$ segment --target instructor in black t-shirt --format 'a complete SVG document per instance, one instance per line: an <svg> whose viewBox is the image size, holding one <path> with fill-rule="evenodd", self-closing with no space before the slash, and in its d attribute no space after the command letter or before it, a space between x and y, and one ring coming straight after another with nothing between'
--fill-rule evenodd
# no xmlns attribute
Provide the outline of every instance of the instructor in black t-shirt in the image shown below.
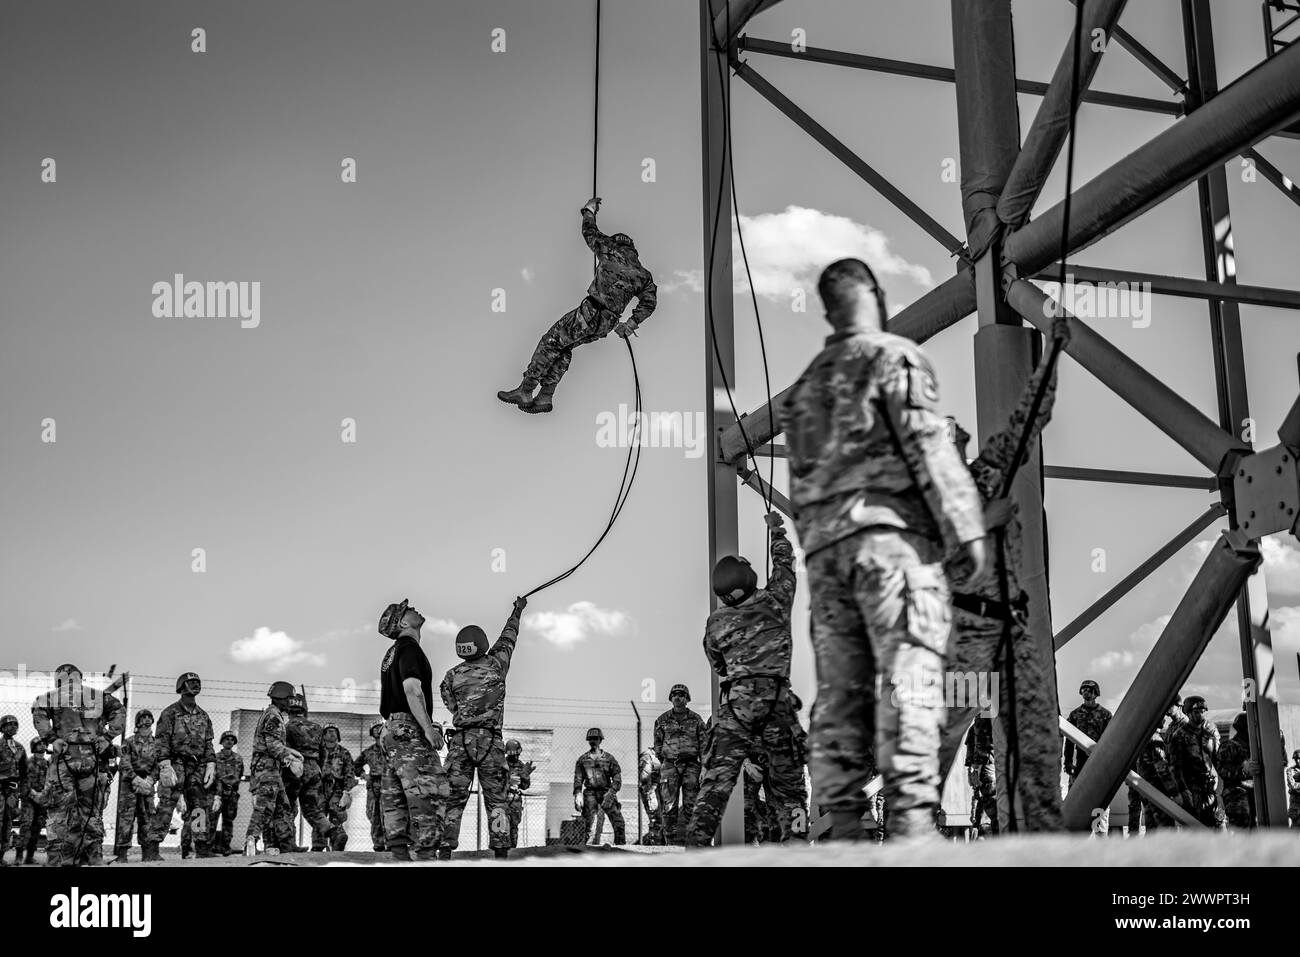
<svg viewBox="0 0 1300 957"><path fill-rule="evenodd" d="M387 761L381 784L381 801L387 845L397 860L436 860L436 850L442 840L449 787L448 778L438 753L444 746L443 728L431 719L432 671L428 658L420 647L420 630L426 619L405 600L388 606L379 620L378 632L394 642L382 660L380 713L387 720L381 742Z"/></svg>

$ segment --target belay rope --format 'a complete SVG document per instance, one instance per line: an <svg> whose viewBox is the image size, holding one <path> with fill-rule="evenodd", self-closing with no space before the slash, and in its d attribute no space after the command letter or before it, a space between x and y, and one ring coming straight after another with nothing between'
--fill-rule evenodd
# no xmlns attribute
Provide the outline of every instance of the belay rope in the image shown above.
<svg viewBox="0 0 1300 957"><path fill-rule="evenodd" d="M634 424L629 441L628 453L617 495L606 525L595 542L576 564L521 596L527 598L568 578L586 562L611 532L629 496L638 469L641 449L642 409L642 397L638 371L630 338L624 338L632 368L634 387ZM599 126L601 0L595 0L595 51L592 165L592 197L597 196Z"/></svg>

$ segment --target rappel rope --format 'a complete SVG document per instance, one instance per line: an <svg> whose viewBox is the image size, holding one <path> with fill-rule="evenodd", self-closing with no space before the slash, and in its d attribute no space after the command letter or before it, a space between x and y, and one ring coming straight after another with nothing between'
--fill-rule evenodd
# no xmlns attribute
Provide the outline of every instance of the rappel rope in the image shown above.
<svg viewBox="0 0 1300 957"><path fill-rule="evenodd" d="M641 450L642 408L642 394L635 357L630 338L624 338L631 364L634 384L634 424L629 441L629 447L619 490L605 528L591 547L576 564L521 596L527 598L568 578L586 562L611 532L629 496L638 469ZM595 23L595 50L592 165L592 197L597 195L599 124L601 1L596 0ZM593 256L593 272L597 263Z"/></svg>

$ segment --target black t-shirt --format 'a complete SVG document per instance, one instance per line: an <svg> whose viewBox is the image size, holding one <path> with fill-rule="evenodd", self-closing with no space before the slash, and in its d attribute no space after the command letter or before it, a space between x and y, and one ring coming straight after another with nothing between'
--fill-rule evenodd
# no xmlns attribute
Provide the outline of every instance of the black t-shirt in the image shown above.
<svg viewBox="0 0 1300 957"><path fill-rule="evenodd" d="M429 661L416 640L407 635L398 639L386 654L381 667L381 688L380 713L385 719L395 712L411 712L403 685L405 679L413 677L419 679L427 710L432 705L432 669Z"/></svg>

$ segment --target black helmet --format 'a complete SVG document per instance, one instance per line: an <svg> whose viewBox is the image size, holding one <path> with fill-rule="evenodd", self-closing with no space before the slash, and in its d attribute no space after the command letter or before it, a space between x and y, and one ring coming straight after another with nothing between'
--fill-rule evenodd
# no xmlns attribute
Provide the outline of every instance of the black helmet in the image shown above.
<svg viewBox="0 0 1300 957"><path fill-rule="evenodd" d="M620 232L614 234L610 237L613 242L619 245L634 246L634 240L627 234Z"/></svg>
<svg viewBox="0 0 1300 957"><path fill-rule="evenodd" d="M66 674L75 674L78 678L82 677L82 672L80 668L73 664L69 663L65 663L58 666L54 672L55 675Z"/></svg>
<svg viewBox="0 0 1300 957"><path fill-rule="evenodd" d="M393 603L389 604L379 619L378 632L381 636L391 639L396 639L400 631L402 619L409 608L409 599L404 599L399 603Z"/></svg>
<svg viewBox="0 0 1300 957"><path fill-rule="evenodd" d="M467 625L458 632L455 639L455 650L457 655L465 660L476 658L486 653L488 646L488 639L482 628L476 625Z"/></svg>
<svg viewBox="0 0 1300 957"><path fill-rule="evenodd" d="M1193 709L1198 705L1203 709L1207 709L1206 699L1202 696L1198 695L1189 695L1184 700L1183 705L1184 711L1190 714Z"/></svg>
<svg viewBox="0 0 1300 957"><path fill-rule="evenodd" d="M233 745L238 745L238 739L236 734L230 731L227 731L220 736L219 740L219 744L224 744L227 739L229 739Z"/></svg>
<svg viewBox="0 0 1300 957"><path fill-rule="evenodd" d="M7 726L12 725L16 729L18 725L18 721L15 715L11 714L7 714L0 718L0 732Z"/></svg>
<svg viewBox="0 0 1300 957"><path fill-rule="evenodd" d="M1100 695L1100 689L1098 683L1094 680L1090 679L1086 679L1080 683L1080 694L1082 694L1086 689L1091 688L1094 694Z"/></svg>
<svg viewBox="0 0 1300 957"><path fill-rule="evenodd" d="M337 738L341 741L342 735L338 726L330 724L332 725L326 725L322 730L322 740L324 735L331 731L335 733Z"/></svg>
<svg viewBox="0 0 1300 957"><path fill-rule="evenodd" d="M522 747L521 742L516 739L510 739L505 742L505 751L508 756L511 755L517 756L521 753Z"/></svg>
<svg viewBox="0 0 1300 957"><path fill-rule="evenodd" d="M384 727L384 722L380 721L372 725L369 729L370 736L377 738L381 735Z"/></svg>
<svg viewBox="0 0 1300 957"><path fill-rule="evenodd" d="M184 684L189 681L193 681L199 683L199 688L193 693L197 694L201 692L202 684L200 677L197 673L191 672L186 672L178 677L176 683L176 693L181 693L183 689Z"/></svg>
<svg viewBox="0 0 1300 957"><path fill-rule="evenodd" d="M29 750L34 753L46 750L47 746L45 740L38 736L31 739L29 747Z"/></svg>
<svg viewBox="0 0 1300 957"><path fill-rule="evenodd" d="M146 718L153 722L154 716L150 710L146 709L140 709L135 716L134 726L138 729L141 724Z"/></svg>
<svg viewBox="0 0 1300 957"><path fill-rule="evenodd" d="M288 709L289 713L298 713L307 714L307 705L305 696L300 693L292 693L289 698Z"/></svg>
<svg viewBox="0 0 1300 957"><path fill-rule="evenodd" d="M604 736L600 728L597 727L589 728L586 734L586 738L589 742L594 739L603 740Z"/></svg>
<svg viewBox="0 0 1300 957"><path fill-rule="evenodd" d="M291 683L282 680L273 682L267 692L267 696L272 699L286 699L290 698L295 694L294 687Z"/></svg>
<svg viewBox="0 0 1300 957"><path fill-rule="evenodd" d="M714 592L725 605L732 606L741 603L753 594L757 586L757 576L747 560L736 556L725 556L716 563L712 575L712 584Z"/></svg>
<svg viewBox="0 0 1300 957"><path fill-rule="evenodd" d="M685 696L688 703L691 700L691 696L688 687L684 684L680 683L673 685L669 693L669 697L670 699L680 693Z"/></svg>
<svg viewBox="0 0 1300 957"><path fill-rule="evenodd" d="M1245 735L1248 730L1248 721L1246 712L1243 711L1238 713L1234 718L1232 722L1232 728L1234 732L1241 735Z"/></svg>

